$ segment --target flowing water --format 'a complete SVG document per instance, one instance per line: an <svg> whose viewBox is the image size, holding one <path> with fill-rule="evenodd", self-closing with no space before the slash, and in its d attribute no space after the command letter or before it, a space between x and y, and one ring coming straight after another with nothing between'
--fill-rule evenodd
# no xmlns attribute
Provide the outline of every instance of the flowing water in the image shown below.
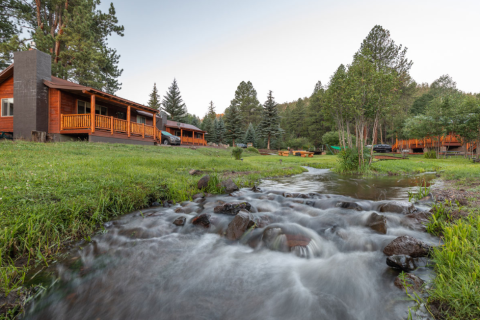
<svg viewBox="0 0 480 320"><path fill-rule="evenodd" d="M420 183L420 178L387 177L360 179L342 177L325 170L309 168L308 172L296 176L262 181L260 193L244 188L233 196L223 195L185 203L168 208L154 208L132 213L106 224L106 231L93 237L91 243L80 244L68 259L57 266L59 276L52 288L30 306L27 319L328 319L406 319L408 306L404 292L392 285L398 272L387 267L383 248L398 236L409 235L433 245L437 244L438 240L421 231L406 227L406 216L396 213L386 213L388 229L387 234L380 234L365 226L367 218L388 200L406 200L408 189ZM222 202L247 201L253 206L250 210L260 228L245 233L239 241L233 242L221 236L234 216L213 213L213 208ZM211 214L209 228L191 224L191 220L198 212ZM337 207L339 201L354 202L361 206L361 211ZM415 273L425 279L431 276L431 270L419 267ZM179 228L171 222L183 215L187 220L185 226ZM181 207L184 213L176 213Z"/></svg>

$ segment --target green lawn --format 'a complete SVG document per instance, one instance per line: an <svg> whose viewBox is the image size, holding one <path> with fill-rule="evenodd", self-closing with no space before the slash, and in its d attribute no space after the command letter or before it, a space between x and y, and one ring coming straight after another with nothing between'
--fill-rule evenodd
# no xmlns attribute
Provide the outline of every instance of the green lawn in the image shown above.
<svg viewBox="0 0 480 320"><path fill-rule="evenodd" d="M66 143L52 143L48 144L4 141L0 143L1 165L0 172L0 249L2 289L7 292L21 283L23 271L14 267L14 262L20 258L46 262L58 252L66 241L79 239L93 233L105 221L134 210L147 207L154 201L165 200L184 201L200 191L196 186L199 176L190 176L189 170L198 169L221 179L225 173L237 172L232 178L240 187L251 186L260 178L302 173L305 169L301 166L332 167L335 163L335 157L302 158L298 157L261 156L256 153L245 151L242 156L243 161L233 160L230 150L203 148L194 149L175 147L137 146L116 144ZM209 192L219 192L213 185Z"/></svg>

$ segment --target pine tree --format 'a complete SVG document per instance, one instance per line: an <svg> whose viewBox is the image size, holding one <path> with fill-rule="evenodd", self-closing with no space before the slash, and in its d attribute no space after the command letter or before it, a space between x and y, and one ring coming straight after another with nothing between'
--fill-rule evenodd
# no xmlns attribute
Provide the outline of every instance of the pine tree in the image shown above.
<svg viewBox="0 0 480 320"><path fill-rule="evenodd" d="M198 128L200 128L201 124L200 120L197 116L193 116L191 123L194 126Z"/></svg>
<svg viewBox="0 0 480 320"><path fill-rule="evenodd" d="M279 127L280 122L280 118L278 114L277 105L272 95L272 91L270 89L267 100L264 105L263 111L262 120L259 125L258 132L261 136L267 139L267 149L270 149L270 143L272 138L280 135L284 131Z"/></svg>
<svg viewBox="0 0 480 320"><path fill-rule="evenodd" d="M312 95L314 95L321 91L325 90L324 89L322 85L321 81L318 81L316 84Z"/></svg>
<svg viewBox="0 0 480 320"><path fill-rule="evenodd" d="M242 124L242 118L239 110L237 106L232 105L225 110L225 126L226 132L225 137L232 140L232 146L235 146L235 140L241 139L243 137Z"/></svg>
<svg viewBox="0 0 480 320"><path fill-rule="evenodd" d="M257 124L260 122L262 110L262 107L257 98L257 93L250 81L246 82L242 81L237 88L235 92L235 98L231 102L230 106L234 106L238 109L241 116L244 121L242 128L243 130L247 130L247 123Z"/></svg>
<svg viewBox="0 0 480 320"><path fill-rule="evenodd" d="M217 123L215 129L217 142L218 144L223 143L224 143L225 137L225 133L226 129L225 128L225 124L222 117L220 117L219 119L218 117Z"/></svg>
<svg viewBox="0 0 480 320"><path fill-rule="evenodd" d="M215 107L213 103L213 101L211 101L209 105L208 110L207 116L211 118L213 121L216 117L216 112Z"/></svg>
<svg viewBox="0 0 480 320"><path fill-rule="evenodd" d="M214 128L212 119L207 116L206 114L202 122L201 127L202 130L206 131L205 138L207 142L214 142L215 134L215 128Z"/></svg>
<svg viewBox="0 0 480 320"><path fill-rule="evenodd" d="M250 123L244 137L244 143L249 144L247 143L252 143L254 147L255 145L256 147L256 135L255 130L252 124L253 123Z"/></svg>
<svg viewBox="0 0 480 320"><path fill-rule="evenodd" d="M213 120L212 129L213 129L212 134L212 142L217 143L218 143L218 134L217 130L218 124L218 120L216 118Z"/></svg>
<svg viewBox="0 0 480 320"><path fill-rule="evenodd" d="M154 83L154 85L151 95L150 93L150 98L148 102L148 106L155 109L160 110L161 108L160 97L157 90L156 83Z"/></svg>
<svg viewBox="0 0 480 320"><path fill-rule="evenodd" d="M172 84L169 88L162 102L165 111L169 113L171 117L171 120L181 122L187 115L187 108L183 101L181 97L180 91L177 84L176 79L174 79Z"/></svg>

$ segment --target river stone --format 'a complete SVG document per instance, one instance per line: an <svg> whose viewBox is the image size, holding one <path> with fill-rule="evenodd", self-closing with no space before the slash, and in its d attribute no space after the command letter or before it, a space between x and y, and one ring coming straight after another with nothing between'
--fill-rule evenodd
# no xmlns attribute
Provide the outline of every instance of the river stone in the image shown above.
<svg viewBox="0 0 480 320"><path fill-rule="evenodd" d="M383 253L388 256L397 255L408 255L415 258L418 257L423 257L427 256L432 249L432 247L421 241L410 236L402 236L397 238L390 243L384 248Z"/></svg>
<svg viewBox="0 0 480 320"><path fill-rule="evenodd" d="M203 172L202 171L194 169L193 169L189 171L189 174L192 175L199 175Z"/></svg>
<svg viewBox="0 0 480 320"><path fill-rule="evenodd" d="M193 201L194 200L199 199L203 199L205 197L205 193L201 192L201 193L196 194L192 196Z"/></svg>
<svg viewBox="0 0 480 320"><path fill-rule="evenodd" d="M368 219L367 222L367 226L371 228L373 230L381 234L386 234L387 232L387 224L386 217L382 215L380 215L376 213L372 213Z"/></svg>
<svg viewBox="0 0 480 320"><path fill-rule="evenodd" d="M237 240L241 238L241 237L248 228L248 226L252 224L251 223L255 224L252 220L252 218L249 212L244 210L243 210L239 212L229 224L227 228L226 233L225 235L227 239L232 240Z"/></svg>
<svg viewBox="0 0 480 320"><path fill-rule="evenodd" d="M184 217L180 217L176 218L173 222L173 224L175 224L177 226L183 226L185 223L186 222L186 218Z"/></svg>
<svg viewBox="0 0 480 320"><path fill-rule="evenodd" d="M395 255L387 257L386 261L387 265L395 269L399 269L406 272L410 272L413 271L419 267L418 259L412 257L407 255Z"/></svg>
<svg viewBox="0 0 480 320"><path fill-rule="evenodd" d="M404 201L393 201L382 205L379 210L381 212L386 212L404 214L410 214L414 212L415 211L415 207L412 203Z"/></svg>
<svg viewBox="0 0 480 320"><path fill-rule="evenodd" d="M360 205L354 202L346 202L340 201L342 202L338 202L334 205L337 207L345 209L350 209L358 211L362 211L363 209Z"/></svg>
<svg viewBox="0 0 480 320"><path fill-rule="evenodd" d="M251 190L251 191L256 192L262 192L261 188L260 188L255 185L254 186Z"/></svg>
<svg viewBox="0 0 480 320"><path fill-rule="evenodd" d="M426 225L428 222L431 215L431 213L425 211L421 211L421 212L412 213L405 216L406 219L401 224L411 229L425 232L426 230Z"/></svg>
<svg viewBox="0 0 480 320"><path fill-rule="evenodd" d="M224 187L226 193L231 193L239 190L238 186L235 184L231 178L230 178L226 180L221 182L221 186Z"/></svg>
<svg viewBox="0 0 480 320"><path fill-rule="evenodd" d="M424 281L418 277L412 274L406 273L405 276L405 282L409 290L416 291L418 292L422 290L422 286L424 283ZM400 289L405 290L404 282L399 278L401 277L397 277L394 282L394 285Z"/></svg>
<svg viewBox="0 0 480 320"><path fill-rule="evenodd" d="M250 211L251 207L251 205L247 202L241 202L239 203L226 203L215 207L214 209L214 213L220 213L224 214L235 215L242 210Z"/></svg>
<svg viewBox="0 0 480 320"><path fill-rule="evenodd" d="M420 198L417 202L421 204L428 205L426 204L431 204L435 203L435 196L434 198L433 194L429 193L429 194L421 199Z"/></svg>
<svg viewBox="0 0 480 320"><path fill-rule="evenodd" d="M285 192L284 194L283 192L283 196L287 198L298 198L307 199L312 198L309 195L301 193L289 193Z"/></svg>
<svg viewBox="0 0 480 320"><path fill-rule="evenodd" d="M173 211L176 213L185 213L185 210L183 208L179 207L180 208L177 208Z"/></svg>
<svg viewBox="0 0 480 320"><path fill-rule="evenodd" d="M209 222L210 215L204 213L194 217L191 221L192 224L196 225L200 225L206 228L208 228L210 225L210 220Z"/></svg>
<svg viewBox="0 0 480 320"><path fill-rule="evenodd" d="M210 180L210 176L209 175L205 175L198 181L197 185L198 189L202 190L203 189L207 188L208 184Z"/></svg>

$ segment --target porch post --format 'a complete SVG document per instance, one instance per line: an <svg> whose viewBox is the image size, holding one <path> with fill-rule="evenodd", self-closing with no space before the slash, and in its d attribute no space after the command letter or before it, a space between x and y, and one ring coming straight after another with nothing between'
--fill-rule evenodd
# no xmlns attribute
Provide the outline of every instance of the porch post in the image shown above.
<svg viewBox="0 0 480 320"><path fill-rule="evenodd" d="M95 131L95 95L92 94L91 97L91 129L91 133L94 133Z"/></svg>
<svg viewBox="0 0 480 320"><path fill-rule="evenodd" d="M158 140L156 138L157 135L156 132L157 131L156 124L156 113L153 113L153 124L154 130L153 128L154 136L154 141Z"/></svg>
<svg viewBox="0 0 480 320"><path fill-rule="evenodd" d="M111 116L111 135L113 135L114 131L114 118L115 117Z"/></svg>
<svg viewBox="0 0 480 320"><path fill-rule="evenodd" d="M142 131L142 137L144 140L145 136L145 125L146 124L142 123L143 130Z"/></svg>
<svg viewBox="0 0 480 320"><path fill-rule="evenodd" d="M130 120L131 116L130 115L131 111L131 107L129 105L127 108L127 134L130 139L131 131L131 125Z"/></svg>
<svg viewBox="0 0 480 320"><path fill-rule="evenodd" d="M180 135L181 141L181 145L183 141L182 142L183 138L183 129L181 129L181 137Z"/></svg>
<svg viewBox="0 0 480 320"><path fill-rule="evenodd" d="M203 139L202 143L205 147L205 133L201 133L203 134L202 141Z"/></svg>

